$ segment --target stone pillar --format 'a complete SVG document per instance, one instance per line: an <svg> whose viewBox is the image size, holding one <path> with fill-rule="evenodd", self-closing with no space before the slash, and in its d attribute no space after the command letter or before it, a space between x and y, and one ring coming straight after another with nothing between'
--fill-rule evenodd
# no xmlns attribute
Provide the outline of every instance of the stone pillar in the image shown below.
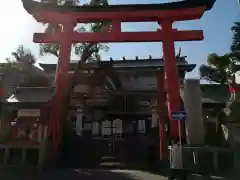
<svg viewBox="0 0 240 180"><path fill-rule="evenodd" d="M202 108L202 99L200 85L200 80L194 79L189 79L185 81L184 88L184 100L185 110L187 114L186 128L187 138L188 144L195 145L200 145L204 144L204 122Z"/></svg>

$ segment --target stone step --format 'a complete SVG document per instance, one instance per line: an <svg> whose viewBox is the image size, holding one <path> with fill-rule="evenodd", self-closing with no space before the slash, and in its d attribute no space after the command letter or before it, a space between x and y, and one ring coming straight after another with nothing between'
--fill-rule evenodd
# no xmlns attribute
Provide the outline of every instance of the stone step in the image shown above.
<svg viewBox="0 0 240 180"><path fill-rule="evenodd" d="M99 165L100 168L124 168L125 166L125 164L119 161L117 157L111 156L105 156L104 158L103 156Z"/></svg>
<svg viewBox="0 0 240 180"><path fill-rule="evenodd" d="M221 180L222 179L223 180L224 178L220 176L209 175L205 176L207 175L195 174L191 174L187 176L187 180L217 180L215 179Z"/></svg>
<svg viewBox="0 0 240 180"><path fill-rule="evenodd" d="M111 156L106 156L101 158L101 162L118 162L119 161L117 157Z"/></svg>

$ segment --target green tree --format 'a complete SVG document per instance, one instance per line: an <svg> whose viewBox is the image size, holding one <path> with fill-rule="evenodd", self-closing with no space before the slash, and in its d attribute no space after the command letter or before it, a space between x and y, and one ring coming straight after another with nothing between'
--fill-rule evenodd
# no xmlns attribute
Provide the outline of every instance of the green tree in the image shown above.
<svg viewBox="0 0 240 180"><path fill-rule="evenodd" d="M36 63L36 58L33 53L22 45L19 45L16 51L12 52L11 56L6 58L6 63L2 66L0 70L2 74L6 74L10 72L17 72L22 78L22 80L19 85L28 86L47 86L49 85L49 81L47 77L47 76L44 75L44 72L33 65Z"/></svg>
<svg viewBox="0 0 240 180"><path fill-rule="evenodd" d="M53 3L51 2L55 3L57 1L57 4L60 5L66 5L66 3L72 5L78 5L80 2L80 0L45 0L41 0L41 2L46 3Z"/></svg>
<svg viewBox="0 0 240 180"><path fill-rule="evenodd" d="M90 61L100 61L101 59L100 54L102 51L106 51L108 50L108 46L98 43L75 43L77 44L73 44L73 49L75 53L75 54L79 56L79 61L75 69L75 75L76 73L77 75L80 70L81 64ZM77 32L97 32L104 31L108 30L111 26L111 22L100 22L96 23L93 23L81 25L77 25L75 29L76 29ZM44 55L51 54L57 57L59 56L59 48L60 48L59 44L55 43L56 44L40 44L40 55ZM57 32L61 32L62 27L60 26L62 25L56 25L48 24L46 28L46 32L51 33ZM86 5L108 5L108 1L106 0L92 0L87 4L83 4ZM76 74L74 77L76 78L70 80L70 87L73 87L77 78ZM74 5L78 5L79 3L75 1Z"/></svg>
<svg viewBox="0 0 240 180"><path fill-rule="evenodd" d="M216 82L222 84L224 84L227 80L227 78L230 74L231 73L229 67L231 61L228 55L228 54L221 56L218 55L214 53L213 53L209 55L207 59L207 65L204 64L200 66L200 77L211 82Z"/></svg>
<svg viewBox="0 0 240 180"><path fill-rule="evenodd" d="M232 43L231 48L232 51L239 51L240 49L240 22L235 22L233 27L231 29L233 33Z"/></svg>
<svg viewBox="0 0 240 180"><path fill-rule="evenodd" d="M89 61L100 60L100 52L109 50L107 46L99 43L77 43L73 45L73 46L75 54L79 56L81 62L78 63ZM79 32L97 32L107 29L105 28L109 28L110 24L109 22L101 22L99 23L93 23L85 25L80 25L76 26L76 31ZM59 48L60 48L59 44L40 44L40 55L44 55L51 54L57 57L59 56ZM50 24L46 24L46 27L45 32L52 33L57 32L61 32L62 28L62 25ZM83 4L86 5L108 5L108 1L106 0L91 0L89 4ZM67 2L70 3L74 5L79 5L79 1L77 0L76 0L71 1L73 2L69 1ZM59 0L58 2L62 5L66 5L66 0Z"/></svg>
<svg viewBox="0 0 240 180"><path fill-rule="evenodd" d="M215 82L218 83L223 84L227 82L229 77L230 76L234 73L239 70L240 56L240 23L235 23L233 27L231 29L233 32L233 39L231 47L231 52L223 55L222 56L218 55L215 53L210 54L207 59L207 64L205 64L201 65L199 69L201 78L211 82Z"/></svg>
<svg viewBox="0 0 240 180"><path fill-rule="evenodd" d="M12 52L12 56L15 58L9 58L11 57L6 58L6 61L9 63L18 63L20 62L26 65L34 65L32 64L36 63L36 59L32 52L28 49L23 46L24 45L19 45L15 52Z"/></svg>

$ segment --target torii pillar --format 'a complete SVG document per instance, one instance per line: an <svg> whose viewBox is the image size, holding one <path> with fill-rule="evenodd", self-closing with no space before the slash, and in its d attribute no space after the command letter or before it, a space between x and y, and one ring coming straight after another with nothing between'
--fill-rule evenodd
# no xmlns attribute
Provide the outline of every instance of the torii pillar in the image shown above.
<svg viewBox="0 0 240 180"><path fill-rule="evenodd" d="M53 147L55 154L57 154L59 147L59 143L61 135L63 119L62 118L67 108L63 108L65 107L60 104L64 104L66 103L69 83L69 78L68 74L69 62L71 50L72 43L69 39L68 37L73 31L75 24L67 23L69 24L64 24L63 28L62 37L60 43L60 48L59 55L58 64L56 72L56 90L54 99L53 104L52 116L51 121L51 127L53 142Z"/></svg>
<svg viewBox="0 0 240 180"><path fill-rule="evenodd" d="M172 27L173 21L169 20L165 20L161 22L162 30L165 35L164 34L163 45L163 49L164 65L164 69L166 77L166 81L167 89L168 99L170 103L168 105L168 110L170 122L170 132L171 136L176 137L178 136L178 122L172 120L172 112L181 110L181 101L179 85L179 77L178 70L176 64L176 60L174 42L173 36L172 32L175 31Z"/></svg>

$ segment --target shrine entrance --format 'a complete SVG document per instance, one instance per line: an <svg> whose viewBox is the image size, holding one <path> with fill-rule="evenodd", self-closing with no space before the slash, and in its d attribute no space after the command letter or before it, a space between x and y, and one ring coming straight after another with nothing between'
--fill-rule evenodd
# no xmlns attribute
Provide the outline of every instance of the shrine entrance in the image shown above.
<svg viewBox="0 0 240 180"><path fill-rule="evenodd" d="M155 159L159 159L159 147L158 132L157 119L152 121L153 118L151 112L148 114L125 113L119 114L114 114L108 113L103 119L99 121L90 120L87 118L80 118L78 117L76 122L74 122L75 126L77 124L76 130L77 140L78 147L73 146L71 149L75 148L78 158L75 158L76 161L84 163L84 162L88 163L91 161L96 165L104 163L115 163L127 165L135 165L135 167L144 167L149 165L149 149L153 150L157 153L153 156Z"/></svg>
<svg viewBox="0 0 240 180"><path fill-rule="evenodd" d="M92 142L95 144L101 144L98 149L98 151L102 151L100 155L103 163L114 163L118 162L127 166L130 165L134 165L137 167L144 167L149 164L149 147L154 147L157 153L159 150L158 137L157 133L152 134L155 130L157 132L157 129L151 128L151 114L146 115L128 114L115 114L113 115L109 115L108 118L110 120L104 120L100 123L100 127L101 131L98 136L94 135L94 131L93 133ZM156 153L155 157L158 155ZM153 140L155 137L155 141Z"/></svg>
<svg viewBox="0 0 240 180"><path fill-rule="evenodd" d="M105 43L128 42L163 42L164 72L164 76L166 80L168 99L168 110L170 122L170 133L173 138L179 135L178 128L178 121L172 121L172 112L177 112L181 110L181 105L179 87L179 78L176 61L174 42L179 41L184 41L203 40L203 32L200 30L178 30L173 28L173 23L180 21L200 19L206 10L211 9L215 1L214 0L204 1L199 0L193 1L180 1L162 4L140 5L109 5L102 7L97 6L95 7L82 6L78 7L70 6L59 6L55 4L49 4L26 0L22 0L24 8L39 22L55 24L60 24L63 26L61 32L49 33L34 33L34 43L60 43L60 48L58 66L56 73L56 93L53 100L53 107L51 119L51 131L53 139L53 145L54 153L57 154L59 149L60 136L62 132L62 124L66 114L67 106L66 100L68 96L69 78L68 74L69 64L69 60L71 52L71 45L76 42L89 43L97 43L101 42ZM160 26L156 31L140 32L123 32L121 25L122 22L157 22ZM98 32L74 32L75 23L87 23L89 22L110 22L110 26L104 27ZM159 109L159 124L161 124L160 139L161 159L166 159L166 152L162 151L166 145L164 126L164 119L161 118L163 113ZM161 92L164 88L164 81L162 89L158 89L158 101L163 98ZM158 104L159 108L162 105Z"/></svg>
<svg viewBox="0 0 240 180"><path fill-rule="evenodd" d="M122 120L118 118L119 119L109 120L105 120L101 122L101 138L105 146L104 150L105 148L106 150L102 153L104 153L103 156L116 156L114 155L118 154L119 148L119 146L124 137L123 138L123 133Z"/></svg>

